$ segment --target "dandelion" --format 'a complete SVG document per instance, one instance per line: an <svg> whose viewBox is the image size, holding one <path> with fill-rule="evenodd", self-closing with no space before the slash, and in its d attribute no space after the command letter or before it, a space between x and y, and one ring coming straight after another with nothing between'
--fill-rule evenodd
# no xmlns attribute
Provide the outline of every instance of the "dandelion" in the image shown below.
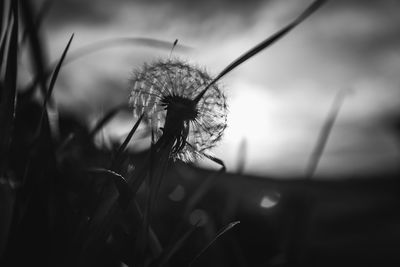
<svg viewBox="0 0 400 267"><path fill-rule="evenodd" d="M207 72L179 60L166 60L144 65L141 70L137 71L132 79L130 104L133 108L135 117L139 118L144 114L148 123L156 135L158 147L170 147L172 158L187 161L192 161L209 149L215 146L220 139L226 127L227 109L225 99L216 82L243 63L280 39L292 30L320 7L327 0L315 0L308 8L289 24L274 34L261 42L237 58L221 71L215 78L211 79Z"/></svg>
<svg viewBox="0 0 400 267"><path fill-rule="evenodd" d="M195 160L205 152L216 145L222 136L227 124L227 111L226 98L216 83L212 84L200 98L195 98L211 83L212 79L206 71L177 59L173 60L168 59L154 62L150 64L144 64L142 68L135 72L131 81L131 95L129 101L136 119L145 114L144 119L155 134L156 142L161 145L170 146L172 158L190 162Z"/></svg>

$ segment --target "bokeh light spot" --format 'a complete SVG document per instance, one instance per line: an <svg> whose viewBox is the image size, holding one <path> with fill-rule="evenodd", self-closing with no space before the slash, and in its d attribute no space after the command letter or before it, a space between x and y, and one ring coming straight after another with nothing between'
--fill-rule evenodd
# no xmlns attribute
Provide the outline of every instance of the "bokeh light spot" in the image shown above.
<svg viewBox="0 0 400 267"><path fill-rule="evenodd" d="M183 200L185 196L185 188L181 185L177 185L173 191L168 195L169 199L173 201L178 202Z"/></svg>
<svg viewBox="0 0 400 267"><path fill-rule="evenodd" d="M276 192L272 192L272 193L265 194L261 200L260 205L261 208L267 209L272 208L277 205L280 199L280 194Z"/></svg>
<svg viewBox="0 0 400 267"><path fill-rule="evenodd" d="M190 224L200 226L204 226L208 221L208 217L207 213L203 210L199 209L196 209L190 214L189 219Z"/></svg>

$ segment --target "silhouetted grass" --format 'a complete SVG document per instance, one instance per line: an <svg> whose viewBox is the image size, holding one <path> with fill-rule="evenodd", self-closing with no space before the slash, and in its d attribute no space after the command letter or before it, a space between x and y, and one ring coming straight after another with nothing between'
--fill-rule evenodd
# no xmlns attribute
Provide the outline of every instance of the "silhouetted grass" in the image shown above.
<svg viewBox="0 0 400 267"><path fill-rule="evenodd" d="M0 266L119 266L123 263L129 266L172 266L176 263L194 266L214 248L207 262L216 266L229 266L229 255L221 253L218 260L214 259L215 251L220 252L226 249L221 236L235 234L231 230L238 222L237 218L227 218L231 223L221 222L217 201L224 198L211 193L215 184L226 172L224 161L202 151L203 156L221 166L220 170L203 175L196 188L190 191L178 209L165 209L165 188L174 184L167 179L174 179L171 174L178 169L181 162L173 162L170 158L178 140L168 139L166 131L158 141L153 140L150 149L143 155L136 157L126 151L128 144L135 141L134 135L146 113L138 119L125 139L119 147L105 151L95 146L93 140L97 133L122 110L127 109L127 103L110 110L90 131L75 119L69 119L62 113L55 122L50 118L48 110L57 108L51 100L63 65L88 54L111 46L125 44L144 45L156 47L177 46L177 40L172 44L158 40L143 38L124 38L107 41L69 52L74 34L72 34L56 64L49 64L40 26L51 3L47 0L37 16L31 0L4 0L1 5L0 74L0 182L1 201L0 209L3 213L0 219ZM320 7L326 1L315 1L294 21L235 60L216 76L194 100L198 102L204 95L206 90L239 65L279 40ZM22 51L26 51L32 60L33 82L26 88L17 88L18 64ZM191 212L205 204L210 218L204 227L198 222L190 222ZM53 123L60 129L60 136L55 136ZM183 179L189 179L191 171L185 170ZM36 92L40 92L38 100L33 97ZM184 142L178 147L191 145Z"/></svg>
<svg viewBox="0 0 400 267"><path fill-rule="evenodd" d="M322 155L335 122L346 95L347 91L341 90L336 95L330 111L321 129L321 131L316 142L315 148L312 152L306 172L306 178L309 179L313 178L314 175L317 168Z"/></svg>

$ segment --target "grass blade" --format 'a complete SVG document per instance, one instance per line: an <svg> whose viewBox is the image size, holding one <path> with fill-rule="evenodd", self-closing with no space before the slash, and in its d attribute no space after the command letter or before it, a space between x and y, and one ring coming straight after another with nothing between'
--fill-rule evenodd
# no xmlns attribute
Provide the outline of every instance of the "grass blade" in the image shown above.
<svg viewBox="0 0 400 267"><path fill-rule="evenodd" d="M7 3L7 1L5 0L0 3L0 40L2 40L2 38L7 28L7 22L8 16L6 15L7 11L6 7Z"/></svg>
<svg viewBox="0 0 400 267"><path fill-rule="evenodd" d="M5 170L7 164L8 152L11 143L15 120L16 102L17 71L18 51L18 33L19 29L18 16L18 1L12 1L12 17L13 17L8 47L6 66L5 68L4 83L0 84L1 88L0 109L0 129L2 129L0 132L0 155L2 160L0 162L0 177Z"/></svg>
<svg viewBox="0 0 400 267"><path fill-rule="evenodd" d="M322 155L327 143L330 134L339 112L343 104L345 97L348 92L347 90L340 90L337 94L332 104L331 109L327 117L325 122L322 127L314 149L310 157L310 158L306 173L306 178L311 179L316 171L317 167Z"/></svg>
<svg viewBox="0 0 400 267"><path fill-rule="evenodd" d="M88 139L93 139L96 134L114 117L117 113L125 108L125 105L120 105L111 109L105 114L103 118L99 120L90 132L88 136L90 138Z"/></svg>
<svg viewBox="0 0 400 267"><path fill-rule="evenodd" d="M122 161L121 156L123 152L124 152L130 141L133 135L136 131L139 126L141 121L142 121L144 114L144 112L139 118L132 128L122 144L121 145L118 150L111 165L111 169L115 169L121 162Z"/></svg>
<svg viewBox="0 0 400 267"><path fill-rule="evenodd" d="M230 223L219 231L215 237L197 254L189 264L188 266L192 266L195 261L214 243L216 242L218 238L219 238L228 231L230 230L238 224L240 223L240 221L236 221Z"/></svg>
<svg viewBox="0 0 400 267"><path fill-rule="evenodd" d="M202 153L202 155L214 162L221 166L220 172L224 172L226 171L226 167L223 161L220 159L205 153Z"/></svg>
<svg viewBox="0 0 400 267"><path fill-rule="evenodd" d="M280 30L257 45L239 57L231 63L218 74L203 90L195 99L198 102L209 88L220 79L235 68L263 50L282 38L294 28L302 22L313 13L321 6L327 1L325 0L316 0L298 17L293 21L285 27Z"/></svg>
<svg viewBox="0 0 400 267"><path fill-rule="evenodd" d="M11 13L11 9L9 6L9 1L4 0L2 5L1 3L0 16L1 14L0 23L1 23L0 28L0 75L4 74L3 73L3 64L5 64L6 60L7 59L3 59L6 46L7 38L8 35L9 37L9 32L11 29L11 27L9 27L11 19L12 19Z"/></svg>
<svg viewBox="0 0 400 267"><path fill-rule="evenodd" d="M54 87L56 81L63 62L67 53L74 36L74 34L72 34L68 42L56 67L51 78L50 84L44 99L43 107L42 108L42 112L38 128L40 135L40 133L42 126L44 116L46 112L47 103L49 102L53 91Z"/></svg>
<svg viewBox="0 0 400 267"><path fill-rule="evenodd" d="M7 40L6 42L7 36L9 36L9 30L7 30L12 28L8 27L8 28L6 31L4 36L5 37L0 40L0 78L2 82L4 75L5 71L5 67L4 67L7 61L5 52L7 44Z"/></svg>
<svg viewBox="0 0 400 267"><path fill-rule="evenodd" d="M5 36L8 29L9 20L11 16L9 15L11 14L10 1L6 0L4 0L0 5L0 40L4 40L3 39Z"/></svg>
<svg viewBox="0 0 400 267"><path fill-rule="evenodd" d="M91 168L87 170L87 171L91 173L98 174L104 174L106 178L107 177L108 177L112 178L120 196L118 197L122 200L120 201L125 201L130 198L131 194L131 190L125 178L120 174L114 171L102 168Z"/></svg>
<svg viewBox="0 0 400 267"><path fill-rule="evenodd" d="M22 17L23 22L29 37L29 42L31 49L31 54L33 58L32 59L35 65L34 68L37 71L35 79L39 82L35 85L39 84L44 97L46 94L46 72L45 63L46 61L45 54L36 23L33 16L33 9L30 0L22 0L24 1L19 1L21 5ZM52 67L49 76L50 76L53 69Z"/></svg>

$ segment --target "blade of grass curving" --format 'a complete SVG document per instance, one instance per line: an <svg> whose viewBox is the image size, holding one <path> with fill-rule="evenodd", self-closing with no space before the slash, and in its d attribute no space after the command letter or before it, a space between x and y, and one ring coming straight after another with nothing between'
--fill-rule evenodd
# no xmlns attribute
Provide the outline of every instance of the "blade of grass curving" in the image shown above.
<svg viewBox="0 0 400 267"><path fill-rule="evenodd" d="M27 31L29 39L29 44L31 49L31 53L32 59L34 63L34 68L36 71L36 80L38 81L36 85L40 84L41 91L44 97L46 94L46 67L45 69L46 64L45 51L43 47L42 41L39 35L38 29L34 19L33 10L30 0L22 0L24 1L19 1L21 5L22 20ZM53 69L52 67L49 74L49 78Z"/></svg>
<svg viewBox="0 0 400 267"><path fill-rule="evenodd" d="M197 254L189 264L188 266L192 266L195 261L212 245L216 242L218 238L219 238L228 231L240 223L240 221L236 221L230 223L219 231L215 237Z"/></svg>
<svg viewBox="0 0 400 267"><path fill-rule="evenodd" d="M122 159L122 155L129 143L133 135L136 131L140 124L144 116L144 113L143 113L136 122L123 142L116 153L114 158L111 164L111 169L114 169L121 164Z"/></svg>
<svg viewBox="0 0 400 267"><path fill-rule="evenodd" d="M5 72L5 68L7 60L7 57L5 52L7 45L7 43L6 38L10 35L9 32L11 31L11 27L8 27L4 39L1 40L0 45L0 81L2 81L3 83Z"/></svg>
<svg viewBox="0 0 400 267"><path fill-rule="evenodd" d="M39 135L41 130L44 116L46 112L47 105L51 97L54 87L56 81L63 62L65 58L69 48L74 36L74 34L72 34L69 40L55 69L51 78L50 84L44 99L41 116L40 119L38 129L39 133Z"/></svg>
<svg viewBox="0 0 400 267"><path fill-rule="evenodd" d="M93 139L96 134L119 112L125 108L125 105L119 105L111 109L104 115L102 119L100 119L89 133L89 139Z"/></svg>
<svg viewBox="0 0 400 267"><path fill-rule="evenodd" d="M226 167L224 163L221 159L217 158L206 153L202 153L202 155L214 162L221 166L220 172L224 172L226 171Z"/></svg>
<svg viewBox="0 0 400 267"><path fill-rule="evenodd" d="M333 127L348 91L349 90L340 90L336 95L331 107L330 111L321 129L320 133L313 151L310 157L306 172L306 179L311 179L314 175L323 153L327 143L329 137Z"/></svg>
<svg viewBox="0 0 400 267"><path fill-rule="evenodd" d="M128 184L125 178L120 174L112 170L101 168L90 168L86 170L86 171L90 173L99 174L104 174L106 178L107 177L112 178L113 181L118 191L120 200L123 201L127 201L130 197L132 193L131 194L131 189Z"/></svg>
<svg viewBox="0 0 400 267"><path fill-rule="evenodd" d="M2 159L0 162L0 176L4 173L7 164L6 161L8 157L8 151L11 143L14 126L16 106L17 96L16 92L17 80L18 44L18 33L19 29L18 16L18 1L13 1L11 6L13 18L8 46L7 58L4 79L4 84L0 84L1 88L0 109L0 158Z"/></svg>
<svg viewBox="0 0 400 267"><path fill-rule="evenodd" d="M9 46L9 41L11 34L12 29L13 31L13 22L14 18L12 5L11 1L4 1L3 11L2 14L4 16L2 19L3 27L1 35L0 44L0 79L4 79L5 72L5 68L7 61L7 50Z"/></svg>
<svg viewBox="0 0 400 267"><path fill-rule="evenodd" d="M324 4L328 0L316 0L302 13L293 21L285 27L280 30L260 43L239 57L231 63L218 74L195 98L196 103L201 99L208 89L220 79L238 66L246 61L266 48L270 46L283 37L313 13Z"/></svg>
<svg viewBox="0 0 400 267"><path fill-rule="evenodd" d="M9 27L11 19L12 19L11 10L9 1L5 1L1 4L0 15L1 15L0 22L1 23L0 28L0 75L4 74L3 73L3 64L5 64L6 60L7 59L3 59L7 40L7 36L9 36L9 32L11 31L11 27Z"/></svg>
<svg viewBox="0 0 400 267"><path fill-rule="evenodd" d="M225 172L226 168L226 167L223 161L222 160L211 155L204 152L200 152L202 156L206 157L207 158L221 166L223 168L219 171ZM186 145L192 147L194 150L195 148L188 142L186 142Z"/></svg>
<svg viewBox="0 0 400 267"><path fill-rule="evenodd" d="M150 38L132 37L122 37L118 38L102 41L84 46L76 50L71 52L65 61L63 65L67 65L83 57L90 55L90 54L99 52L105 49L112 48L125 45L132 46L142 46L151 47L157 49L170 49L170 42ZM39 77L35 77L31 83L24 90L25 94L32 94L32 90L38 85L40 81ZM188 52L193 48L183 45L176 44L176 48L183 52ZM45 75L46 81L51 74L53 68L50 68L45 71ZM54 67L54 64L50 65Z"/></svg>
<svg viewBox="0 0 400 267"><path fill-rule="evenodd" d="M0 37L1 41L5 35L8 28L9 20L11 16L11 4L9 0L4 0L0 5L0 33L1 39Z"/></svg>
<svg viewBox="0 0 400 267"><path fill-rule="evenodd" d="M1 80L4 84L6 65L7 67L7 56L6 49L8 49L9 39L11 35L11 32L13 28L12 25L13 18L11 15L8 21L7 19L7 28L5 29L4 36L1 40L0 43L0 82Z"/></svg>

